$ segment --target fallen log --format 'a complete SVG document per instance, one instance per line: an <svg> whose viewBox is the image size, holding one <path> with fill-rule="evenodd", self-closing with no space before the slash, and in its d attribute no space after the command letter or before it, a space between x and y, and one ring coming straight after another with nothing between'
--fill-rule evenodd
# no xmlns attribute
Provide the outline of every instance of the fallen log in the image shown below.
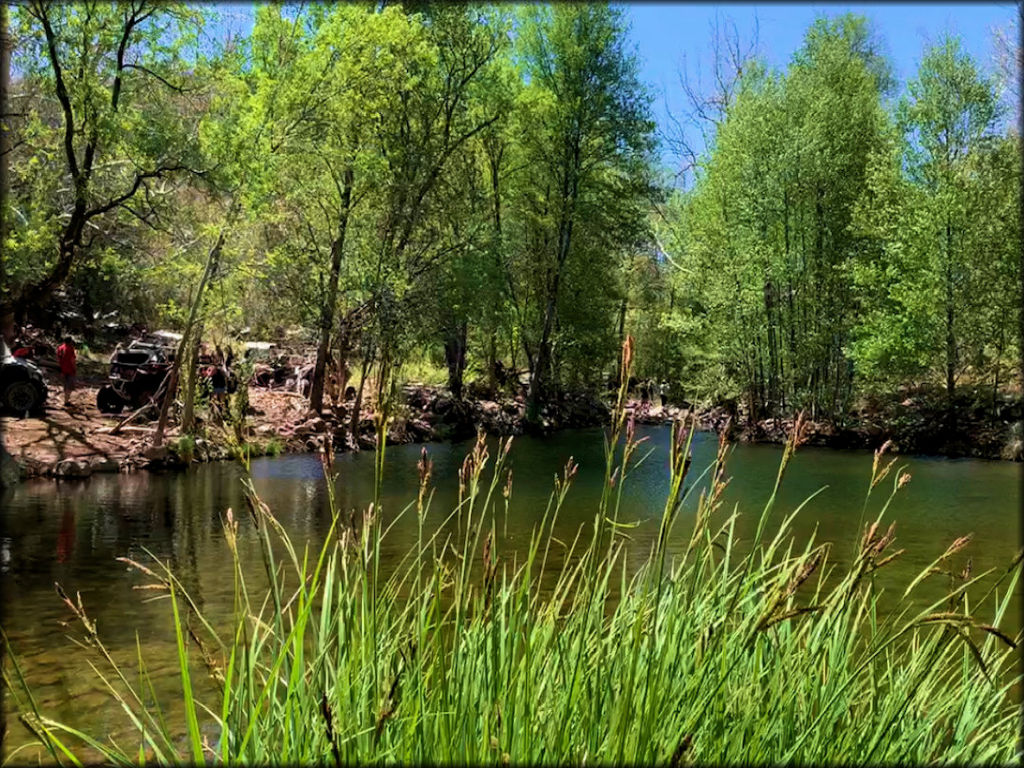
<svg viewBox="0 0 1024 768"><path fill-rule="evenodd" d="M130 425L121 427L120 432L136 434L142 433L147 434L155 432L155 427L150 427ZM117 434L113 431L118 427L101 427L95 430L96 434L108 434L110 435Z"/></svg>

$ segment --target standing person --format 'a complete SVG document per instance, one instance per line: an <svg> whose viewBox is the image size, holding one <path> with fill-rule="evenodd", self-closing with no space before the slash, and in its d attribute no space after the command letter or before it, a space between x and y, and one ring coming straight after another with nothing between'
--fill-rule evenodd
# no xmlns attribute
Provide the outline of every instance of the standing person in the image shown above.
<svg viewBox="0 0 1024 768"><path fill-rule="evenodd" d="M62 344L57 348L56 355L61 377L63 382L64 398L64 407L71 406L70 396L74 387L77 368L77 355L74 341L71 336L65 336Z"/></svg>

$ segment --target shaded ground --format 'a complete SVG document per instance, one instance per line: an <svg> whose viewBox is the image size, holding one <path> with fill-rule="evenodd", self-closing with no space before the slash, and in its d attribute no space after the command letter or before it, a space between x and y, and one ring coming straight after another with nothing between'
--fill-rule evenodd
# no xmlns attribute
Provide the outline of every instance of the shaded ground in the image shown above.
<svg viewBox="0 0 1024 768"><path fill-rule="evenodd" d="M115 415L101 414L96 406L96 394L102 379L88 379L71 394L71 407L65 408L60 384L46 371L50 393L42 417L19 418L3 415L0 419L4 445L9 455L21 465L25 475L83 476L96 471L126 471L149 462L146 452L152 441L156 423L140 418L123 427L117 435L108 433L129 414ZM268 436L277 432L273 425L284 423L305 412L305 401L293 393L273 392L254 389L249 393L254 412L249 418L250 429ZM165 434L165 443L175 444L178 436L177 427L172 425ZM253 439L254 445L265 447L268 440ZM216 430L211 430L211 442L218 442Z"/></svg>
<svg viewBox="0 0 1024 768"><path fill-rule="evenodd" d="M44 366L50 391L44 415L39 418L0 417L4 446L25 476L85 477L95 472L129 471L141 467L166 467L230 457L240 445L236 431L229 425L200 421L197 439L180 442L177 426L169 425L162 448L152 448L156 422L142 418L121 427L117 435L110 432L129 414L111 415L98 412L95 395L104 381L105 365L96 365L72 395L70 407L64 408L61 388L55 373ZM249 387L249 408L240 436L251 455L282 452L316 452L330 441L338 451L376 448L376 428L372 402L365 402L352 433L352 402L335 405L317 415L310 412L306 398L294 392ZM521 434L525 429L525 405L522 395L495 400L455 400L440 388L415 384L405 386L393 410L386 436L388 444L469 438L480 428L498 435ZM569 427L591 426L607 422L608 407L594 398L568 397L542 409L539 429L546 431ZM654 421L671 416L668 410Z"/></svg>
<svg viewBox="0 0 1024 768"><path fill-rule="evenodd" d="M96 407L96 392L105 379L106 365L95 363L84 367L82 383L72 395L72 406L65 409L60 385L54 371L44 366L50 389L45 414L39 418L0 417L4 447L26 476L86 477L94 472L128 471L142 467L161 468L230 457L238 442L227 429L213 423L200 424L200 439L179 443L177 427L173 423L166 432L164 448L151 448L156 423L142 419L123 427L117 435L109 433L125 416L101 414ZM1009 399L997 409L966 397L958 409L957 432L950 438L944 427L945 402L939 393L917 390L866 403L843 424L809 420L809 443L830 447L874 448L891 438L896 452L1020 460L1024 452L1018 402ZM318 416L309 412L306 398L296 393L250 387L250 405L242 437L251 454L320 451L330 439L337 450L373 449L376 445L375 419L370 402L360 414L353 437L351 402L326 409ZM497 400L477 399L455 400L441 387L405 385L387 432L388 444L469 438L480 428L497 435L520 434L526 430L524 398L520 395ZM697 413L701 429L721 431L731 416L731 438L753 442L783 442L792 428L792 419L763 419L750 425L744 415L717 406ZM565 398L542 409L539 427L542 431L607 424L608 406L597 399L580 396ZM678 408L633 402L629 407L639 423L666 423L686 412Z"/></svg>
<svg viewBox="0 0 1024 768"><path fill-rule="evenodd" d="M951 424L945 390L932 386L903 387L891 394L863 398L852 412L839 421L808 419L808 443L825 447L874 449L890 439L895 453L997 459L1020 461L1024 456L1024 411L1019 394L1005 392L994 398L990 389L971 389L964 387L958 392ZM792 429L793 418L762 418L751 424L742 407L732 410L732 438L749 442L782 443ZM721 426L729 412L725 408L717 407L703 412L700 419L713 427Z"/></svg>

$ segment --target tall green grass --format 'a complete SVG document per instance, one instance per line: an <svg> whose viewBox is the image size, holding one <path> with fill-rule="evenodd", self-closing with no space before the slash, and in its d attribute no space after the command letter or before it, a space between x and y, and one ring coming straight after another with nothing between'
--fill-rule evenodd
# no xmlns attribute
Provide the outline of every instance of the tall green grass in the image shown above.
<svg viewBox="0 0 1024 768"><path fill-rule="evenodd" d="M236 543L239 523L229 509L223 524L235 575L234 619L229 626L213 626L168 567L134 564L168 594L176 637L185 719L169 722L152 692L141 648L137 683L111 659L81 603L62 595L101 658L96 675L135 728L131 741L115 741L56 722L39 710L13 656L7 681L25 724L58 763L100 758L108 763L309 763L394 762L478 764L689 763L1007 763L1021 759L1019 711L1013 690L1021 681L1015 650L1020 631L999 629L1020 578L1020 556L1003 574L950 574L950 558L966 542L960 538L904 589L897 610L881 613L873 574L900 553L889 551L895 532L883 524L890 504L910 477L875 458L869 495L892 481L881 512L866 528L847 566L832 565L826 543L794 541L789 528L799 508L770 525L775 492L760 511L753 539L741 543L736 533L737 512L721 509L728 449L723 441L705 479L695 515L687 531L677 531L690 465L691 430L675 426L670 453L671 485L657 537L640 562L626 562L631 526L617 514L639 448L621 391L608 437L604 492L592 523L567 542L552 535L577 468L570 460L557 477L548 507L524 554L502 556L500 532L513 486L507 463L511 439L492 456L481 436L459 473L459 503L442 526L425 526L431 502L431 465L425 450L420 465L420 492L405 510L386 516L377 501L356 521L334 513L329 534L320 550L297 547L246 480L247 510L258 531L269 588L256 595L245 581ZM380 545L400 515L417 517L417 545L383 575ZM916 598L923 579L956 577L951 593L930 605ZM782 455L775 491L803 437L799 422ZM197 692L195 674L204 667L219 693L206 701ZM628 381L630 345L626 344L620 381ZM329 479L333 472L329 451L323 459ZM971 597L985 577L985 594Z"/></svg>

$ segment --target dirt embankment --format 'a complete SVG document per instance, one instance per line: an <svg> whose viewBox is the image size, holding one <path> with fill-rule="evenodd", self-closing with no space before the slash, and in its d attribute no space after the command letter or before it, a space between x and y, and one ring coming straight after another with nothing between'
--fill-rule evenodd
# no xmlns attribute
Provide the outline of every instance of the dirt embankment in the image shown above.
<svg viewBox="0 0 1024 768"><path fill-rule="evenodd" d="M59 384L51 379L48 405L42 418L0 418L4 446L16 465L7 464L6 476L86 477L94 473L180 467L191 463L229 458L240 450L229 429L210 423L200 424L202 437L182 441L176 426L168 428L163 447L153 448L154 422L136 421L113 431L123 417L101 414L96 407L96 392L103 379L97 373L72 394L72 407L64 409ZM904 393L886 401L865 404L842 425L827 421L808 420L808 442L820 446L874 448L890 438L899 452L1021 460L1024 449L1018 404L1009 400L999 412L965 405L958 410L957 431L947 436L942 398ZM376 448L375 416L370 403L360 414L354 439L351 433L351 402L312 415L306 398L296 393L251 387L244 436L245 449L253 456L278 453L317 452L330 440L338 451ZM521 395L497 400L476 399L456 400L441 388L411 384L404 387L387 432L388 445L473 437L478 428L495 435L521 434L527 430L525 401ZM744 414L716 406L697 413L700 429L719 431L729 422L732 440L782 443L792 428L792 419L762 419L750 425ZM599 399L577 396L563 399L543 409L536 430L543 431L608 424L609 407ZM631 402L628 409L640 424L668 423L687 412L677 407Z"/></svg>
<svg viewBox="0 0 1024 768"><path fill-rule="evenodd" d="M201 421L198 438L182 440L176 425L168 428L162 447L152 447L156 423L142 419L117 427L124 417L100 413L96 406L96 393L103 380L98 376L89 377L72 395L70 407L64 408L59 383L51 375L49 396L45 413L39 418L0 417L4 447L16 464L14 472L23 476L86 477L94 473L178 467L198 461L220 460L235 455L242 449L230 427ZM360 412L354 439L351 432L353 402L342 404L316 415L310 412L306 398L294 392L251 387L246 421L243 432L244 448L251 455L320 451L330 437L337 450L373 449L376 445L376 428L372 402ZM393 414L386 436L388 444L460 439L473 436L478 428L497 435L521 434L526 430L524 397L500 400L455 400L440 388L407 384ZM570 427L594 426L608 422L608 406L592 398L577 397L565 399L542 410L539 430L546 431Z"/></svg>
<svg viewBox="0 0 1024 768"><path fill-rule="evenodd" d="M994 399L990 392L973 392L966 389L959 394L951 418L945 392L935 388L918 387L903 389L892 394L865 399L842 420L808 419L808 444L834 448L876 448L889 439L894 451L905 454L933 455L1022 461L1024 454L1024 407L1019 396L1004 393ZM793 428L793 418L763 418L751 423L744 412L733 409L731 439L752 442L783 443ZM730 412L727 408L718 407L702 412L701 421L712 428L721 428Z"/></svg>

